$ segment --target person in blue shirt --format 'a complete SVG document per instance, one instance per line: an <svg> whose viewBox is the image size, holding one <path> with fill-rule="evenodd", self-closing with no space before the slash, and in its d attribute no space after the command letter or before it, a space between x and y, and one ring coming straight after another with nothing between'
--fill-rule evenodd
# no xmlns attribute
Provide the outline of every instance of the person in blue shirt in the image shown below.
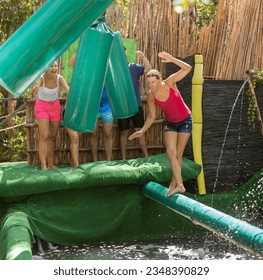
<svg viewBox="0 0 263 280"><path fill-rule="evenodd" d="M118 119L118 125L120 133L120 142L121 156L124 161L126 159L127 143L130 128L132 123L134 130L137 131L141 129L144 125L144 112L142 106L142 102L140 94L140 89L139 82L140 76L152 69L152 67L149 61L144 55L142 51L137 51L136 54L139 60L143 62L143 65L136 63L129 63L128 65L131 75L137 102L138 108L138 112L134 115L128 118L122 119ZM141 136L143 137L138 138L139 144L142 151L144 157L148 157L148 152L146 143L145 136Z"/></svg>
<svg viewBox="0 0 263 280"><path fill-rule="evenodd" d="M106 87L104 86L98 114L95 126L94 131L90 136L91 150L93 161L98 161L98 142L99 130L98 128L99 124L99 120L102 124L103 132L104 139L105 157L105 159L109 162L112 158L113 136L113 123L114 119L112 113L107 93Z"/></svg>
<svg viewBox="0 0 263 280"><path fill-rule="evenodd" d="M99 130L99 121L102 123L104 140L105 154L105 159L109 162L112 158L113 136L113 134L112 129L114 120L111 109L109 101L107 94L106 86L104 86L100 103L100 105L94 130L90 135L90 139L91 151L93 161L98 161L98 152ZM68 64L72 67L74 67L75 62L76 58L76 54L74 54L71 58Z"/></svg>

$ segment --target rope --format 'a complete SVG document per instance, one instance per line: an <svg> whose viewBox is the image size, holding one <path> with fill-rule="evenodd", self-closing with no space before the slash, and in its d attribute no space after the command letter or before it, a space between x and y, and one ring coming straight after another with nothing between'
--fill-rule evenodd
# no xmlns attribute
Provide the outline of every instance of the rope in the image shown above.
<svg viewBox="0 0 263 280"><path fill-rule="evenodd" d="M26 101L30 99L28 98L0 98L0 101L4 101L15 100L25 100Z"/></svg>
<svg viewBox="0 0 263 280"><path fill-rule="evenodd" d="M0 129L0 132L4 131L18 127L23 126L27 123L23 123L18 125L17 125L3 129Z"/></svg>
<svg viewBox="0 0 263 280"><path fill-rule="evenodd" d="M0 119L6 118L7 117L11 115L9 114L10 115L1 116ZM24 110L17 112L17 114L22 113L23 113L27 110Z"/></svg>
<svg viewBox="0 0 263 280"><path fill-rule="evenodd" d="M23 104L17 109L12 113L6 117L3 121L0 122L0 125L4 124L6 122L13 117L16 113L20 111L26 107L26 103Z"/></svg>

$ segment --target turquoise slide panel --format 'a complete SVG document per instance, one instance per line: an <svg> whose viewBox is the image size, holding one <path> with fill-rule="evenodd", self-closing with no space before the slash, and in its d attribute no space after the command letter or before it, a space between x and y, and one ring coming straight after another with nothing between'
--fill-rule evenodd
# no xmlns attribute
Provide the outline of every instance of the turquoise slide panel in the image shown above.
<svg viewBox="0 0 263 280"><path fill-rule="evenodd" d="M65 115L63 122L65 126L79 132L92 132L94 129L98 112L106 75L110 53L112 46L114 36L111 31L104 22L100 22L91 27L81 36L73 72L72 80L69 93Z"/></svg>
<svg viewBox="0 0 263 280"><path fill-rule="evenodd" d="M238 243L262 257L263 255L263 229L257 227L226 214L187 197L186 195L176 194L170 197L167 196L168 190L167 188L155 182L149 182L144 185L143 191L146 196L164 205L178 213L190 219L196 223L214 232L219 233L225 237Z"/></svg>
<svg viewBox="0 0 263 280"><path fill-rule="evenodd" d="M52 63L93 23L95 19L105 11L107 7L111 4L112 0L59 0L49 0L16 31L0 48L0 84L15 96L18 97L23 94L28 87L43 73L47 70Z"/></svg>
<svg viewBox="0 0 263 280"><path fill-rule="evenodd" d="M108 95L113 115L116 118L126 118L135 114L138 112L138 108L136 98L127 60L124 49L121 37L119 32L114 32L114 39L112 48L110 56L108 69L106 77L106 84L108 92Z"/></svg>

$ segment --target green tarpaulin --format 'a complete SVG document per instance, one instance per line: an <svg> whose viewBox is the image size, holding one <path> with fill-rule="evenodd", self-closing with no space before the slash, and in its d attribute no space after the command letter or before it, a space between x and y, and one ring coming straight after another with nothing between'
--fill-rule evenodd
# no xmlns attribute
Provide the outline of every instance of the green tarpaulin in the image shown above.
<svg viewBox="0 0 263 280"><path fill-rule="evenodd" d="M56 170L42 171L39 166L29 166L25 163L9 164L0 164L0 201L4 202L0 213L4 216L1 226L0 241L2 258L15 258L16 252L20 252L17 257L29 256L28 247L34 236L59 244L76 244L136 240L142 240L164 238L178 235L176 228L181 229L185 223L184 218L174 218L169 209L158 206L144 196L142 190L144 184L151 180L168 184L171 179L171 172L168 159L165 153L160 155L124 161L120 160L81 164L79 168L71 168L67 166L62 166ZM188 159L184 158L183 163L183 180L196 179L200 171L201 167ZM184 229L188 232L193 234L199 231L189 222L189 226ZM17 236L23 237L24 242L18 242L19 250L13 246Z"/></svg>
<svg viewBox="0 0 263 280"><path fill-rule="evenodd" d="M155 181L164 185L168 185L171 178L171 172L166 154L125 161L100 162L82 164L79 168L75 169L64 166L57 170L41 171L39 166L29 166L25 163L6 163L0 164L0 214L2 218L0 237L0 256L4 259L30 259L32 254L29 249L36 236L44 240L63 245L75 245L87 243L112 242L118 242L140 240L149 240L188 236L195 236L205 233L205 229L196 225L189 220L166 207L144 196L143 191L144 184L150 181ZM185 193L185 196L241 219L255 214L255 207L263 207L263 171L259 171L248 182L238 189L226 194L210 194L203 196ZM200 171L200 166L184 158L182 171L184 180L195 179Z"/></svg>

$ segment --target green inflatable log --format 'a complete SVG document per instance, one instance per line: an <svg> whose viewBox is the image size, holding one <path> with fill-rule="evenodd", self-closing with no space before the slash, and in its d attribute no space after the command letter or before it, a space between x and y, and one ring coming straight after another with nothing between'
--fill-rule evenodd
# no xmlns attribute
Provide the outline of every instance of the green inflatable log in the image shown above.
<svg viewBox="0 0 263 280"><path fill-rule="evenodd" d="M89 28L81 37L75 63L69 95L68 94L67 106L63 122L66 127L79 132L90 132L94 131L98 111L104 85L109 58L114 36L111 31L104 22L100 22Z"/></svg>
<svg viewBox="0 0 263 280"><path fill-rule="evenodd" d="M176 194L170 197L167 197L168 189L158 183L150 182L146 184L145 183L143 191L146 196L164 205L174 211L190 219L195 223L201 225L209 230L221 235L231 241L262 257L263 257L263 230L248 223L240 220L203 204L191 199L184 195Z"/></svg>
<svg viewBox="0 0 263 280"><path fill-rule="evenodd" d="M112 48L110 56L108 69L106 77L106 83L108 94L113 116L116 118L126 118L132 116L138 112L138 108L135 94L131 76L128 68L128 64L123 45L121 37L119 32L114 32L114 39Z"/></svg>
<svg viewBox="0 0 263 280"><path fill-rule="evenodd" d="M13 260L32 260L32 244L34 240L33 233L29 224L28 218L26 214L19 211L8 213L1 224L0 239L0 259Z"/></svg>
<svg viewBox="0 0 263 280"><path fill-rule="evenodd" d="M28 87L43 73L47 70L54 61L93 23L96 18L104 12L107 7L111 4L112 0L62 0L58 1L54 0L49 0L14 33L0 48L0 84L15 96L18 97L23 94Z"/></svg>

